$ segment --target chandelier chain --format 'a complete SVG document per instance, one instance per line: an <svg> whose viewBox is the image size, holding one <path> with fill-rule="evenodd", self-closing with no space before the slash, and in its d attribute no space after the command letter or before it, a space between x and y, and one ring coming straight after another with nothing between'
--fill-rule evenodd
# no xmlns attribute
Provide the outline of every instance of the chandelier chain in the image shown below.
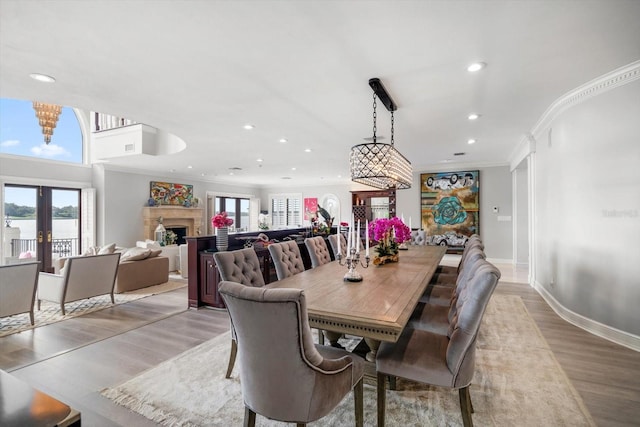
<svg viewBox="0 0 640 427"><path fill-rule="evenodd" d="M394 143L394 113L395 112L391 111L391 141L390 143L393 147Z"/></svg>
<svg viewBox="0 0 640 427"><path fill-rule="evenodd" d="M374 91L373 96L373 142L375 143L377 140L376 136L377 126L376 124L377 120L377 108L376 95Z"/></svg>

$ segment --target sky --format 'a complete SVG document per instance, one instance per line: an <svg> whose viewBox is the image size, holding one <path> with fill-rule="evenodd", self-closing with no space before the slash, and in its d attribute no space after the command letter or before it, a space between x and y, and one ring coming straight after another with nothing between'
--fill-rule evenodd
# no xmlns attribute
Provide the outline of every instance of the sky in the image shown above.
<svg viewBox="0 0 640 427"><path fill-rule="evenodd" d="M63 107L59 120L53 134L51 141L48 145L44 143L44 137L31 101L0 98L0 154L6 154L26 156L58 161L76 163L82 163L82 134L75 114L71 108ZM33 206L34 195L31 191L19 191L9 188L5 188L5 201L20 205ZM77 203L73 198L69 198L70 192L60 192L58 198L59 204L54 199L54 205L59 207Z"/></svg>

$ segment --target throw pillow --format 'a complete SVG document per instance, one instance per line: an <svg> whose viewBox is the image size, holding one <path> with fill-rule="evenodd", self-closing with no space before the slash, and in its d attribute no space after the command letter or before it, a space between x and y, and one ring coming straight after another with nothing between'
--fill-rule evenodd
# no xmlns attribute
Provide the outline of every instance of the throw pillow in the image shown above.
<svg viewBox="0 0 640 427"><path fill-rule="evenodd" d="M162 249L155 250L151 249L148 258L151 258L159 256L162 252Z"/></svg>
<svg viewBox="0 0 640 427"><path fill-rule="evenodd" d="M150 256L151 250L143 248L133 247L124 252L120 258L120 262L127 261L143 260Z"/></svg>
<svg viewBox="0 0 640 427"><path fill-rule="evenodd" d="M99 255L107 254L111 254L115 252L116 244L114 243L107 245L99 249L97 253Z"/></svg>

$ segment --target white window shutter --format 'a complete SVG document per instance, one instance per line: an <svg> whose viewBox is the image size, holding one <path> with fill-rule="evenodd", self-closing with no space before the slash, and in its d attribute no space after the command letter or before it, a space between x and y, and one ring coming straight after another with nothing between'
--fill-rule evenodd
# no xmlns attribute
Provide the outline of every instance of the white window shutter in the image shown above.
<svg viewBox="0 0 640 427"><path fill-rule="evenodd" d="M260 198L251 198L250 201L249 215L250 217L249 226L249 230L258 230L258 225L260 210Z"/></svg>
<svg viewBox="0 0 640 427"><path fill-rule="evenodd" d="M96 245L96 188L86 188L81 190L81 246L80 253L84 253L89 248Z"/></svg>

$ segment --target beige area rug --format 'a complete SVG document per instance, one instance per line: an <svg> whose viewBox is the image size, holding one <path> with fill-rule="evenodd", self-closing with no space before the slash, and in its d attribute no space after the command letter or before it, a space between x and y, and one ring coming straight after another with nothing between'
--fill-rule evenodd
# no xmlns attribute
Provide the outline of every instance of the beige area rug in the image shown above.
<svg viewBox="0 0 640 427"><path fill-rule="evenodd" d="M471 392L474 408L473 421L476 426L589 426L595 425L579 396L564 373L519 297L495 295L492 299L487 310L478 343L476 370ZM102 395L164 426L227 426L242 425L244 411L237 363L231 379L224 379L230 345L229 333L225 333L151 369L117 387L104 390ZM399 379L396 391L387 391L387 426L456 426L462 424L457 392L418 384ZM354 426L353 401L351 393L330 415L311 424L317 426ZM376 426L376 390L374 384L365 384L365 426ZM287 425L257 416L257 426L282 426Z"/></svg>
<svg viewBox="0 0 640 427"><path fill-rule="evenodd" d="M28 313L21 314L8 317L0 318L0 337L24 331L86 314L114 306L109 295L103 295L96 297L77 301L65 304L66 315L63 316L59 304L43 301L41 305L41 310L37 310L37 301L34 313L34 318L35 324L31 325ZM153 295L162 293L188 286L186 282L174 281L171 280L165 283L128 292L114 295L116 305L126 303Z"/></svg>

